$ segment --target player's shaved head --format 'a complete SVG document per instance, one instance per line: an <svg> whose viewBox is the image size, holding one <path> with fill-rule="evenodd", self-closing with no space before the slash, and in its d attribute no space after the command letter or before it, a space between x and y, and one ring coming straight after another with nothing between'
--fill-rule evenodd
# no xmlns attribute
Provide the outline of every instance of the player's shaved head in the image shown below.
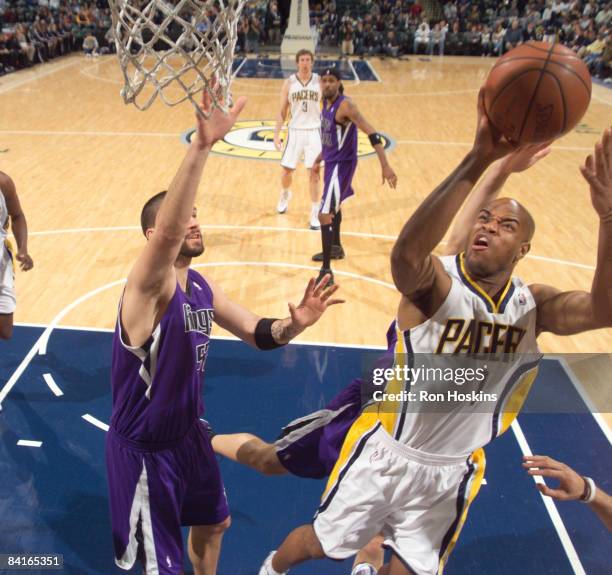
<svg viewBox="0 0 612 575"><path fill-rule="evenodd" d="M162 191L151 197L144 205L141 212L141 227L144 234L146 235L146 230L149 229L154 228L156 216L158 212L162 202L168 191Z"/></svg>
<svg viewBox="0 0 612 575"><path fill-rule="evenodd" d="M535 221L529 212L521 203L514 199L510 198L498 198L485 205L482 209L492 212L503 212L516 217L519 222L521 233L521 238L523 242L530 242L535 232Z"/></svg>

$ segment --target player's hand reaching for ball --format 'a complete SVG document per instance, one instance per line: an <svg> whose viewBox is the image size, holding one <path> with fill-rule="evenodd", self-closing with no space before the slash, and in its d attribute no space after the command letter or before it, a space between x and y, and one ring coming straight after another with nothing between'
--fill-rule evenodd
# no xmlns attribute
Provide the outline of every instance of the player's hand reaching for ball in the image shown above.
<svg viewBox="0 0 612 575"><path fill-rule="evenodd" d="M532 144L519 147L505 156L500 161L500 168L502 172L508 175L524 171L530 168L540 160L550 154L551 150L551 142L544 142L546 143Z"/></svg>
<svg viewBox="0 0 612 575"><path fill-rule="evenodd" d="M197 127L195 143L200 149L204 149L212 147L214 143L223 138L233 126L246 103L246 98L242 97L238 98L227 115L220 108L213 107L212 96L205 90L202 97L202 103L200 107L203 113L196 113ZM217 92L218 97L220 97L220 88ZM213 90L216 86L213 82Z"/></svg>
<svg viewBox="0 0 612 575"><path fill-rule="evenodd" d="M292 322L294 327L301 330L312 325L318 321L327 308L333 305L344 303L344 300L332 298L339 288L338 284L328 287L331 276L327 273L317 285L314 277L309 281L302 300L297 307L293 304L288 304Z"/></svg>
<svg viewBox="0 0 612 575"><path fill-rule="evenodd" d="M503 137L501 133L493 125L490 121L485 111L484 102L484 90L481 88L478 95L478 112L477 129L472 151L480 162L489 165L493 162L513 152L516 148Z"/></svg>
<svg viewBox="0 0 612 575"><path fill-rule="evenodd" d="M28 271L32 269L34 264L32 259L30 255L26 252L18 252L15 257L19 263L21 271Z"/></svg>
<svg viewBox="0 0 612 575"><path fill-rule="evenodd" d="M589 155L580 169L583 176L590 185L591 198L593 206L601 218L607 217L612 223L612 128L609 128L604 131L601 141L596 143L593 154Z"/></svg>
<svg viewBox="0 0 612 575"><path fill-rule="evenodd" d="M391 188L395 189L397 185L397 181L398 179L395 173L388 163L382 167L382 183L388 182Z"/></svg>

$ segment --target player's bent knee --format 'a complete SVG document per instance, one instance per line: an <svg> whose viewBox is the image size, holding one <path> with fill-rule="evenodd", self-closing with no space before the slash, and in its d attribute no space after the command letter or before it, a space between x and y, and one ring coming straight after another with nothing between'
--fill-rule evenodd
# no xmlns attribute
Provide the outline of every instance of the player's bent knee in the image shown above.
<svg viewBox="0 0 612 575"><path fill-rule="evenodd" d="M332 223L332 218L331 214L319 213L318 216L319 221L321 225L328 225Z"/></svg>
<svg viewBox="0 0 612 575"><path fill-rule="evenodd" d="M264 475L268 476L283 475L287 473L286 469L280 462L276 453L276 449L272 446L269 447L257 463L257 470Z"/></svg>
<svg viewBox="0 0 612 575"><path fill-rule="evenodd" d="M201 539L210 539L216 536L222 535L231 525L231 516L228 516L226 519L219 523L210 525L205 525L193 526L193 533L196 538Z"/></svg>

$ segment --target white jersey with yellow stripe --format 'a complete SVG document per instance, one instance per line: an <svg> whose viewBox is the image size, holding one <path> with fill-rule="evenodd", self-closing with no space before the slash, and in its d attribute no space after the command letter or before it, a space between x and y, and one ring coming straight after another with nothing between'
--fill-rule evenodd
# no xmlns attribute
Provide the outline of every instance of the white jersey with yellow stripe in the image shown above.
<svg viewBox="0 0 612 575"><path fill-rule="evenodd" d="M289 129L309 130L319 129L321 125L321 104L322 94L319 74L313 73L307 82L303 83L299 78L297 74L292 74L289 79L288 101L290 105L290 112Z"/></svg>
<svg viewBox="0 0 612 575"><path fill-rule="evenodd" d="M398 441L423 452L442 455L467 455L488 443L507 429L518 413L536 376L540 355L536 340L536 303L528 287L518 278L511 278L495 302L469 277L462 254L440 258L451 279L451 286L448 296L434 315L423 323L408 330L399 330L396 321L395 364L401 368L384 386L384 394L379 397L375 408L387 432ZM473 386L465 385L466 368L480 371L480 377L472 377Z"/></svg>
<svg viewBox="0 0 612 575"><path fill-rule="evenodd" d="M5 198L1 190L0 191L0 246L7 239L8 235L8 220L9 216Z"/></svg>

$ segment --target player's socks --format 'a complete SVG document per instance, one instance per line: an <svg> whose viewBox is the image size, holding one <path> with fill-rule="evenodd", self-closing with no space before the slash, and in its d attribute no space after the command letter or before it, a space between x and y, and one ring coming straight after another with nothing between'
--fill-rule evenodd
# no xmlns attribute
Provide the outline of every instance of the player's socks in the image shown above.
<svg viewBox="0 0 612 575"><path fill-rule="evenodd" d="M313 202L311 207L310 220L310 229L316 230L320 229L320 223L318 219L319 206L320 206L318 202Z"/></svg>
<svg viewBox="0 0 612 575"><path fill-rule="evenodd" d="M340 228L342 220L342 212L338 211L335 215L332 223L334 235L333 236L333 246L340 246L340 250L341 248L340 232ZM341 255L344 256L344 253Z"/></svg>
<svg viewBox="0 0 612 575"><path fill-rule="evenodd" d="M322 267L326 269L330 269L331 265L331 255L333 243L333 224L328 224L326 225L322 225L321 228L322 243L323 263Z"/></svg>
<svg viewBox="0 0 612 575"><path fill-rule="evenodd" d="M259 575L285 575L285 573L281 573L274 570L272 566L272 559L277 551L273 550L268 556L264 562L261 568L260 567Z"/></svg>
<svg viewBox="0 0 612 575"><path fill-rule="evenodd" d="M282 189L278 204L277 205L277 212L281 214L287 212L289 202L292 196L291 190L287 189Z"/></svg>
<svg viewBox="0 0 612 575"><path fill-rule="evenodd" d="M320 271L317 279L316 282L318 284L326 274L330 274L330 278L328 282L326 287L329 287L334 285L334 275L331 269L322 267Z"/></svg>
<svg viewBox="0 0 612 575"><path fill-rule="evenodd" d="M377 575L377 570L371 564L367 563L360 563L354 567L350 575Z"/></svg>

